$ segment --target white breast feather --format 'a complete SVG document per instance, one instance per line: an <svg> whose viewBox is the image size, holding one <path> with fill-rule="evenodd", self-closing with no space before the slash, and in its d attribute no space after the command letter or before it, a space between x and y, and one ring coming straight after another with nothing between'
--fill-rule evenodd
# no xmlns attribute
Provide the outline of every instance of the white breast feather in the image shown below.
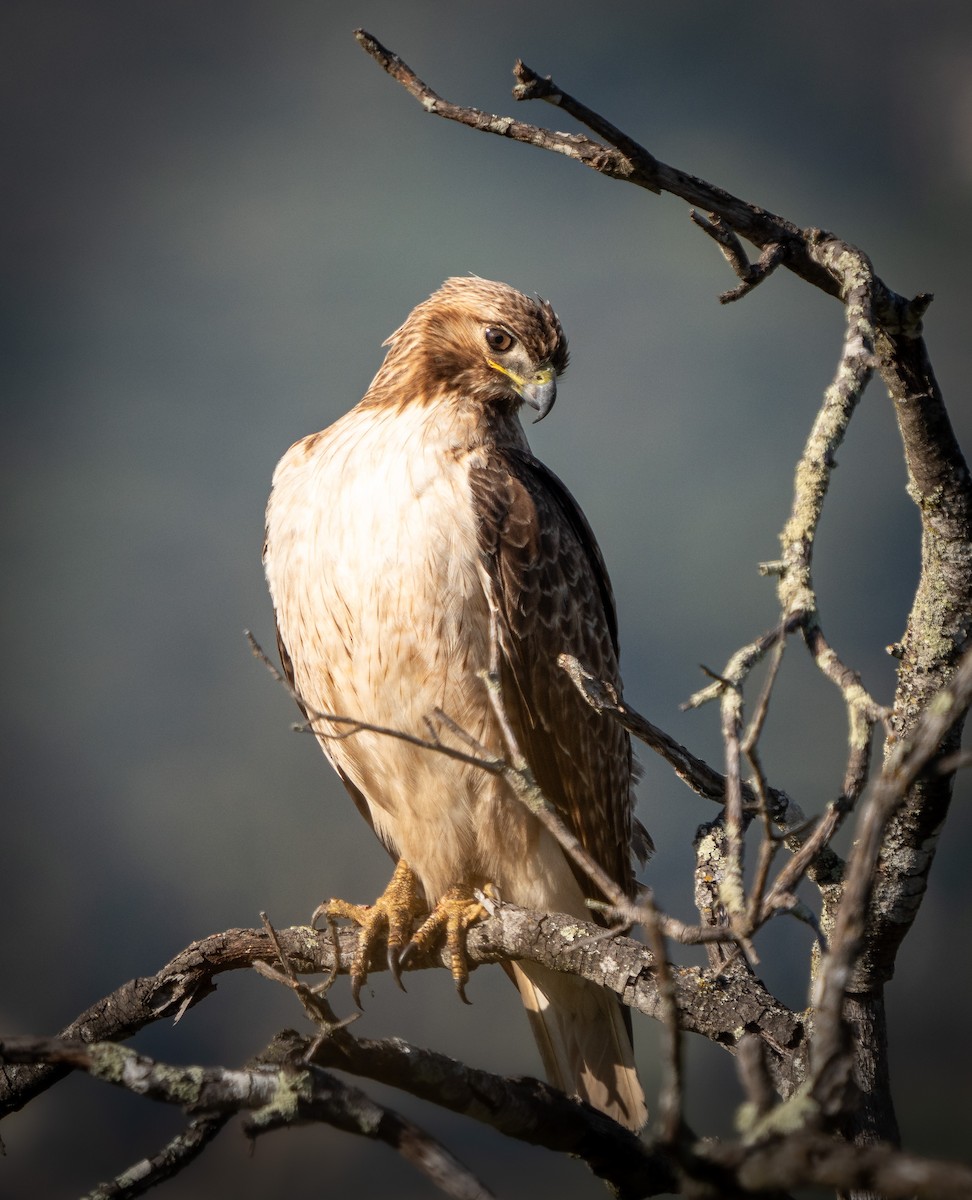
<svg viewBox="0 0 972 1200"><path fill-rule="evenodd" d="M471 451L462 450L461 429L441 426L442 412L416 406L397 410L354 409L326 432L292 446L277 468L268 511L267 574L282 639L292 655L297 693L312 710L359 719L426 738L437 708L498 754L503 746L480 674L489 660L489 612L481 574L476 521L468 480ZM582 897L560 851L496 777L433 752L366 731L335 739L347 728L316 721L326 755L365 797L378 833L393 852L411 863L433 899L455 882L492 886L520 904L584 913Z"/></svg>
<svg viewBox="0 0 972 1200"><path fill-rule="evenodd" d="M297 693L313 708L428 737L427 719L440 707L477 737L484 735L485 693L477 674L487 663L489 618L479 577L475 523L468 489L466 464L457 458L448 436L435 436L432 411L416 407L402 411L354 410L319 438L295 445L277 467L268 515L268 575L281 634L293 657ZM326 754L366 797L379 834L407 859L435 857L425 874L446 876L475 854L469 809L489 778L421 749L376 734L362 733L340 740L321 737ZM318 722L323 733L342 731Z"/></svg>

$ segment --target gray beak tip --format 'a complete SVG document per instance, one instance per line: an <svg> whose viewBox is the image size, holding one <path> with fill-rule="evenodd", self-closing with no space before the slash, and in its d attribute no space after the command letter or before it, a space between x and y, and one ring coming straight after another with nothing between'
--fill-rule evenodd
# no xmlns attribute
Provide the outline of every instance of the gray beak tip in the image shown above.
<svg viewBox="0 0 972 1200"><path fill-rule="evenodd" d="M533 385L523 390L522 397L537 413L532 423L537 424L547 416L553 407L556 399L556 380L552 378L547 382L537 385Z"/></svg>

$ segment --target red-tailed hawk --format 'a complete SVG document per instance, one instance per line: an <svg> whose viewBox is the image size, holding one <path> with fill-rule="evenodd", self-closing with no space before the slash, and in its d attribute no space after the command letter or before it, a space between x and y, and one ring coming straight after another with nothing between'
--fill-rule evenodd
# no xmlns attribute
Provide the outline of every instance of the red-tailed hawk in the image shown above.
<svg viewBox="0 0 972 1200"><path fill-rule="evenodd" d="M283 664L308 712L348 716L425 739L438 710L498 756L504 753L503 738L482 675L490 663L491 611L500 649L503 698L514 733L539 785L587 850L629 895L633 889L632 755L626 732L585 704L556 660L563 651L574 655L598 677L619 685L616 615L608 576L588 522L562 483L531 454L517 412L524 401L544 417L554 403L557 377L567 365L567 343L552 307L504 285L476 278L454 278L416 308L387 342L389 352L363 400L335 424L294 444L277 466L268 507L265 560ZM407 742L314 719L321 745L358 807L399 864L386 894L368 911L332 901L331 911L355 915L369 940L387 935L392 967L410 938L419 900L436 911L416 938L421 945L447 927L452 945L478 912L475 889L530 909L591 917L584 900L596 891L571 865L560 847L496 775ZM615 996L598 987L526 962L512 967L551 1081L637 1130L646 1120L644 1097L635 1072L627 1013ZM368 957L360 953L352 971L359 989ZM457 955L453 972L461 986L463 965Z"/></svg>

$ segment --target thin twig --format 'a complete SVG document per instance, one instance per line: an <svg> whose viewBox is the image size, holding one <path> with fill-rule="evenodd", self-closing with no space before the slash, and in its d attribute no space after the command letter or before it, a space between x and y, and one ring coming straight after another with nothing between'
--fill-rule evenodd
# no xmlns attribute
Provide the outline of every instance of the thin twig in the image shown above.
<svg viewBox="0 0 972 1200"><path fill-rule="evenodd" d="M781 638L773 650L769 668L752 718L741 741L741 749L751 769L752 786L758 798L762 834L756 868L748 899L747 912L749 927L754 930L758 925L769 872L782 841L774 832L768 794L768 786L763 770L758 744L769 710L770 701L779 672L786 646L786 638Z"/></svg>
<svg viewBox="0 0 972 1200"><path fill-rule="evenodd" d="M558 664L568 675L584 700L599 712L609 714L634 736L662 757L673 769L676 775L696 794L720 804L725 802L726 777L689 750L629 705L610 684L598 679L574 656L563 652L558 658ZM755 795L746 794L746 804L755 804ZM786 799L778 792L780 807L786 807Z"/></svg>
<svg viewBox="0 0 972 1200"><path fill-rule="evenodd" d="M631 733L667 761L680 779L698 795L720 804L725 803L726 785L725 777L635 710L608 684L595 678L573 655L561 654L557 662L566 671L584 699L599 711L609 714ZM784 843L792 850L798 850L806 841L814 824L784 791L767 786L764 795L772 820L782 831ZM816 848L806 874L829 887L840 882L844 862L830 847ZM742 782L742 791L745 813L761 812L762 799L750 783ZM713 690L705 689L693 698L700 703L716 697L727 682L720 680ZM749 648L759 647L762 643L760 639Z"/></svg>
<svg viewBox="0 0 972 1200"><path fill-rule="evenodd" d="M784 247L781 243L771 242L764 246L757 263L750 263L739 239L730 227L716 214L703 214L694 209L689 214L692 221L715 241L732 269L741 282L737 287L721 293L719 299L721 303L729 303L741 299L772 274L784 260Z"/></svg>
<svg viewBox="0 0 972 1200"><path fill-rule="evenodd" d="M756 262L750 265L747 275L738 286L720 293L719 301L724 304L731 303L745 297L757 286L770 276L784 260L784 247L778 243L769 243L762 251Z"/></svg>
<svg viewBox="0 0 972 1200"><path fill-rule="evenodd" d="M438 710L435 714L453 731L462 734L463 739L476 748L476 753L468 753L446 744L435 737L423 738L397 728L374 724L353 716L329 713L317 710L304 699L278 669L248 629L243 632L254 655L289 694L308 716L308 722L293 727L299 731L312 733L322 741L339 740L361 733L371 733L401 741L464 763L478 767L491 774L502 775L509 769L503 760L491 755L482 744L474 739ZM343 732L332 734L317 728L317 721L347 727ZM426 718L427 728L432 728Z"/></svg>
<svg viewBox="0 0 972 1200"><path fill-rule="evenodd" d="M732 926L743 938L749 934L745 926L746 905L743 872L745 822L742 807L742 784L740 766L740 738L743 716L742 692L738 686L727 686L723 689L720 707L722 735L726 762L726 800L724 810L727 854L720 888L721 898Z"/></svg>
<svg viewBox="0 0 972 1200"><path fill-rule="evenodd" d="M802 613L785 614L779 624L768 630L737 650L730 658L721 673L706 671L714 681L688 698L681 706L683 710L693 709L720 698L726 689L740 687L753 669L758 665L766 654L793 631L802 627L803 617Z"/></svg>
<svg viewBox="0 0 972 1200"><path fill-rule="evenodd" d="M262 960L254 960L253 967L258 973L271 980L288 986L297 996L309 1020L318 1027L320 1037L330 1036L338 1030L346 1028L360 1017L360 1012L354 1012L342 1019L335 1014L327 998L327 994L338 974L340 963L340 952L333 922L328 922L335 951L332 969L322 983L312 987L300 979L298 972L283 946L277 933L265 912L260 912L261 924L276 953L278 966L274 966Z"/></svg>
<svg viewBox="0 0 972 1200"><path fill-rule="evenodd" d="M132 1200L178 1174L200 1155L231 1119L231 1113L221 1113L193 1118L182 1131L171 1139L156 1153L135 1163L112 1180L99 1184L81 1200Z"/></svg>

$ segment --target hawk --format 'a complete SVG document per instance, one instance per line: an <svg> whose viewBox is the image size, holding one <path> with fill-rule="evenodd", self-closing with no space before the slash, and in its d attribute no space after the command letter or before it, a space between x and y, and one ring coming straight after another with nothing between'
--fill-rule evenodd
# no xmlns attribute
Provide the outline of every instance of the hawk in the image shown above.
<svg viewBox="0 0 972 1200"><path fill-rule="evenodd" d="M371 828L398 862L392 882L373 907L333 901L324 908L364 925L351 974L357 998L374 942L385 939L396 976L403 953L447 935L459 993L465 980L464 929L483 912L475 892L528 908L591 918L584 898L597 891L499 776L422 746L439 715L499 757L505 741L483 677L498 649L503 705L520 748L541 790L590 854L630 896L634 890L631 854L651 845L632 813L632 752L626 731L585 703L557 660L566 651L620 690L617 625L612 592L600 551L582 511L559 479L532 455L518 416L524 402L542 418L551 410L568 357L567 342L552 306L499 283L471 277L449 279L387 339L387 355L362 401L330 427L296 442L277 465L268 506L264 563L276 616L281 661L326 755ZM525 962L510 964L551 1082L638 1130L648 1115L633 1061L629 1014L612 993L571 976ZM324 719L324 713L411 735L412 741ZM414 934L417 917L432 912Z"/></svg>

